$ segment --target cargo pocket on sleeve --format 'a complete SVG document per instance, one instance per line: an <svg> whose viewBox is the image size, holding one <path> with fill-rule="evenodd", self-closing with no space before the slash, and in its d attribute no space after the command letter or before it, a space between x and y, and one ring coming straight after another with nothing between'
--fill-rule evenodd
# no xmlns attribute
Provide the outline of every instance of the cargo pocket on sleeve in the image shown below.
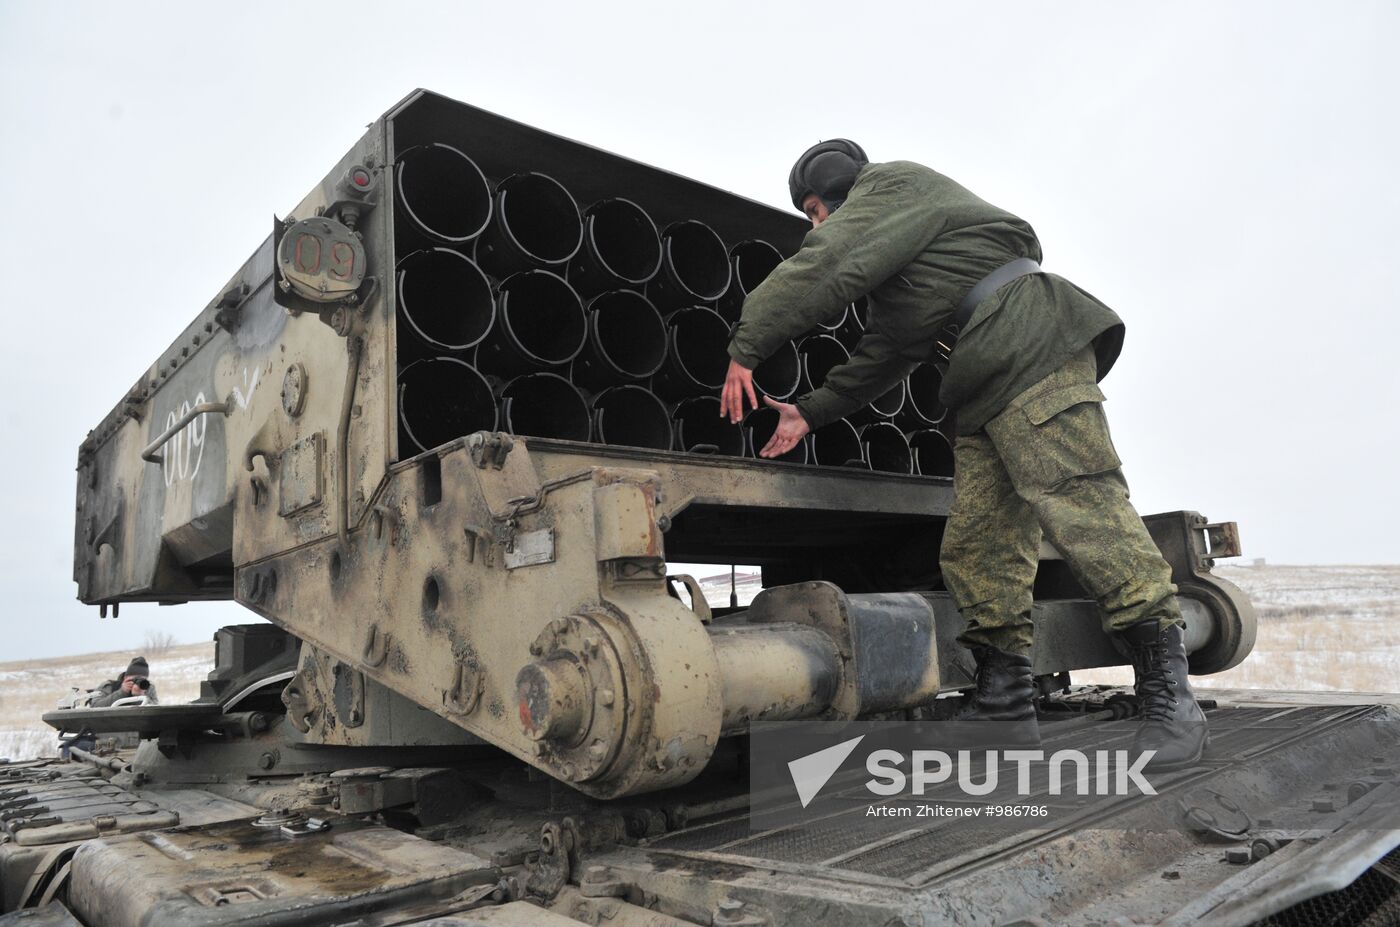
<svg viewBox="0 0 1400 927"><path fill-rule="evenodd" d="M1083 402L1102 403L1106 398L1100 388L1095 384L1086 383L1068 385L1050 390L1025 402L1020 409L1032 425L1042 425L1061 412Z"/></svg>
<svg viewBox="0 0 1400 927"><path fill-rule="evenodd" d="M1063 482L1076 477L1115 470L1121 463L1112 443L1102 406L1105 396L1095 383L1079 383L1056 388L1031 398L1018 408L1007 410L987 426L1017 490L1023 496L1052 491Z"/></svg>

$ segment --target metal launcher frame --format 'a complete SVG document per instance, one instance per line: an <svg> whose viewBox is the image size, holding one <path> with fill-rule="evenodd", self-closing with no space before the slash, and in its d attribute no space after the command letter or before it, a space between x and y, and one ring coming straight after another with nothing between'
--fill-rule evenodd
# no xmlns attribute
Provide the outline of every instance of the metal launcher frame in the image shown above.
<svg viewBox="0 0 1400 927"><path fill-rule="evenodd" d="M467 154L493 183L520 172L547 172L583 203L625 195L662 224L699 218L730 243L759 237L792 254L805 230L800 218L420 90L379 120L261 247L83 444L79 454L75 576L82 601L113 607L124 601L235 599L303 640L300 669L284 693L290 720L313 744L382 745L375 716L405 699L593 796L607 798L675 786L698 775L723 737L759 720L854 717L915 707L971 682L970 659L954 640L961 620L939 581L937 552L952 497L951 479L474 431L412 457L401 442L398 376L405 347L394 266L407 247L395 173L406 151L442 143ZM1217 672L1241 661L1253 643L1253 613L1239 590L1209 574L1212 558L1238 553L1232 529L1180 511L1147 519L1181 586L1194 672ZM1099 616L1052 550L1046 549L1037 584L1037 671L1046 674L1122 662L1099 628ZM691 606L670 593L666 560L762 564L765 590L748 610L710 610L695 590ZM311 240L328 255L334 272L308 273Z"/></svg>

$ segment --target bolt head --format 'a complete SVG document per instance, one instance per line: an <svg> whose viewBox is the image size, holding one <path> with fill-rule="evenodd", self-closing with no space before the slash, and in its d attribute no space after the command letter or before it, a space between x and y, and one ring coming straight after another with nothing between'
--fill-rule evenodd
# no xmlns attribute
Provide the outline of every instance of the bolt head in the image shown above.
<svg viewBox="0 0 1400 927"><path fill-rule="evenodd" d="M598 697L601 704L605 706L610 706L614 704L615 698L614 692L609 688L604 688L599 691Z"/></svg>

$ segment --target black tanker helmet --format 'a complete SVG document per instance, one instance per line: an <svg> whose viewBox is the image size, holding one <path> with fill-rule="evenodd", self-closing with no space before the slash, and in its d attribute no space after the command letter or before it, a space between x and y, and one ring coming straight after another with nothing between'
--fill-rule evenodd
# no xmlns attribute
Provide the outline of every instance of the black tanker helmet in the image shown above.
<svg viewBox="0 0 1400 927"><path fill-rule="evenodd" d="M792 201L799 211L803 211L803 201L808 194L815 194L830 211L835 211L845 200L859 172L869 161L863 149L853 141L838 138L820 142L804 152L790 171L789 184Z"/></svg>

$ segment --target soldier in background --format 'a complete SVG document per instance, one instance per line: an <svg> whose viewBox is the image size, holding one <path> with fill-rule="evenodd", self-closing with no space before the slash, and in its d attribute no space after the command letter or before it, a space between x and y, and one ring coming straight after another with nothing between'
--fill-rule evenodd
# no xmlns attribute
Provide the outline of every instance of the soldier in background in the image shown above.
<svg viewBox="0 0 1400 927"><path fill-rule="evenodd" d="M127 668L114 679L102 683L88 702L88 707L106 707L121 699L136 696L146 696L149 704L158 702L154 684L149 678L149 665L144 656L137 656L130 661Z"/></svg>
<svg viewBox="0 0 1400 927"><path fill-rule="evenodd" d="M127 698L145 696L149 705L157 702L155 685L149 678L149 666L144 656L137 656L130 661L126 669L115 678L104 682L95 689L90 690L86 704L79 707L91 708L110 707L117 701ZM85 729L59 739L60 756L65 760L69 758L69 749L74 747L91 752L96 748L96 735L91 731ZM119 746L134 746L137 738L134 733L113 735Z"/></svg>
<svg viewBox="0 0 1400 927"><path fill-rule="evenodd" d="M960 329L939 398L956 416L954 504L947 521L940 558L944 578L967 624L959 639L978 661L976 688L962 718L1034 725L1031 609L1042 534L1059 550L1081 584L1100 604L1106 629L1133 658L1143 713L1134 752L1156 751L1150 768L1170 768L1199 760L1208 739L1206 720L1189 687L1181 618L1170 570L1133 507L1107 427L1098 381L1109 371L1121 349L1124 326L1114 311L1063 278L1039 270L1040 244L1029 224L928 168L909 162L871 164L857 144L839 139L816 145L803 154L789 174L791 201L814 225L800 248L747 297L729 347L731 362L722 395L722 413L738 423L747 403L757 406L751 371L784 343L840 315L856 298L869 297L869 326L847 363L832 370L821 387L789 404L764 397L781 422L760 456L780 457L811 431L861 409L929 360L947 325Z"/></svg>

